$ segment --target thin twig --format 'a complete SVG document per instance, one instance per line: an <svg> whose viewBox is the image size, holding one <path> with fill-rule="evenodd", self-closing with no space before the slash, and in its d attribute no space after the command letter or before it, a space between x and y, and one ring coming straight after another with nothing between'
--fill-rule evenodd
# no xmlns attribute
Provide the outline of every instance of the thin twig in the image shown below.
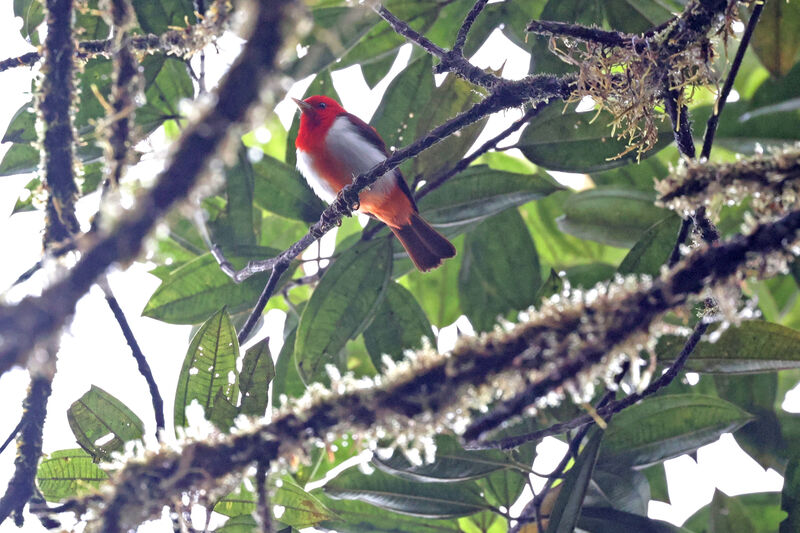
<svg viewBox="0 0 800 533"><path fill-rule="evenodd" d="M156 422L156 436L160 441L160 431L165 429L165 421L163 403L158 387L148 363L135 337L124 313L109 286L106 279L101 279L98 284L105 294L105 298L116 320L119 325L137 363L139 372L143 376L147 383L151 398Z"/></svg>
<svg viewBox="0 0 800 533"><path fill-rule="evenodd" d="M24 421L20 420L15 428L14 428L0 448L0 455L14 439L22 427Z"/></svg>
<svg viewBox="0 0 800 533"><path fill-rule="evenodd" d="M534 20L529 23L526 29L527 32L543 35L547 35L555 37L564 37L586 42L590 42L613 47L632 48L637 39L636 35L613 31L607 31L596 28L592 28L580 25L554 21L540 20Z"/></svg>
<svg viewBox="0 0 800 533"><path fill-rule="evenodd" d="M685 242L692 225L692 219L689 217L683 219L678 234L676 241L667 263L668 268L672 268L681 258L681 247Z"/></svg>
<svg viewBox="0 0 800 533"><path fill-rule="evenodd" d="M473 7L467 15L459 30L452 50L453 52L463 56L463 49L466 42L469 31L477 18L483 10L488 2L488 0L477 0Z"/></svg>
<svg viewBox="0 0 800 533"><path fill-rule="evenodd" d="M764 7L765 2L756 2L746 28L742 37L726 80L715 103L712 113L708 120L704 137L703 145L700 156L701 160L708 159L711 151L720 115L732 88L745 54L748 45Z"/></svg>
<svg viewBox="0 0 800 533"><path fill-rule="evenodd" d="M664 82L665 86L664 103L672 124L672 131L681 154L691 159L695 157L695 148L692 135L688 109L686 105L680 102L681 93L681 89L671 89L669 86L669 81L667 78Z"/></svg>
<svg viewBox="0 0 800 533"><path fill-rule="evenodd" d="M695 327L692 334L686 342L678 357L673 363L668 370L641 392L632 394L620 400L611 401L606 405L597 408L597 415L604 418L619 412L645 398L657 392L671 383L683 367L708 327L709 322L701 319ZM596 419L589 414L584 414L568 422L555 424L543 429L517 436L491 441L480 441L469 443L466 448L475 450L490 449L512 449L528 442L541 440L546 437L559 435L576 428L586 427L596 423Z"/></svg>
<svg viewBox="0 0 800 533"><path fill-rule="evenodd" d="M260 524L261 533L272 533L272 516L269 503L268 490L267 486L268 478L268 463L265 461L259 461L257 464L256 478L257 492L257 514Z"/></svg>

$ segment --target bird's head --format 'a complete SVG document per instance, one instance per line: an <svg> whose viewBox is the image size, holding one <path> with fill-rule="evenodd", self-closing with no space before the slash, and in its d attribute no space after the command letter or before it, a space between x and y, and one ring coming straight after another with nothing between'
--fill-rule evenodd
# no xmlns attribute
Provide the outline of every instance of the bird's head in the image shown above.
<svg viewBox="0 0 800 533"><path fill-rule="evenodd" d="M339 115L347 113L337 101L329 97L320 95L315 95L303 100L293 99L301 110L300 125L300 131L308 134L321 133L325 133Z"/></svg>

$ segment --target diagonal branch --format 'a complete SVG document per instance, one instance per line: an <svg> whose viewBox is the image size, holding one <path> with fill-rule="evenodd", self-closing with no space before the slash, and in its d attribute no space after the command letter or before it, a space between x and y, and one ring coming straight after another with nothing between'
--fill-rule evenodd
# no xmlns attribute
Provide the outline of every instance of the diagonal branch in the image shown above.
<svg viewBox="0 0 800 533"><path fill-rule="evenodd" d="M466 42L469 31L477 18L483 10L488 2L488 0L477 0L473 7L467 15L458 32L452 51L455 53L463 56L463 49Z"/></svg>
<svg viewBox="0 0 800 533"><path fill-rule="evenodd" d="M170 208L187 196L203 174L209 163L228 137L231 129L246 118L248 109L259 100L262 83L272 72L277 53L282 43L282 32L291 13L288 7L290 0L262 0L253 22L253 31L237 60L223 80L217 93L216 103L185 131L176 151L153 187L139 198L134 209L120 220L111 233L87 237L81 244L87 251L65 278L53 284L38 297L28 297L15 305L0 305L0 335L3 339L0 349L0 375L16 364L25 364L36 343L56 334L74 312L76 302L114 262L129 262L138 255L144 239Z"/></svg>
<svg viewBox="0 0 800 533"><path fill-rule="evenodd" d="M635 335L645 333L652 322L668 310L684 304L691 295L711 286L724 284L752 268L752 261L761 264L773 253L781 254L796 241L800 222L800 211L794 211L780 220L760 226L751 234L695 250L678 266L655 281L638 283L634 288L609 290L592 302L546 307L510 331L496 332L478 338L466 339L453 352L441 356L424 349L394 371L372 382L345 377L329 391L319 389L299 403L277 413L271 422L220 441L190 443L179 452L163 451L141 462L132 462L118 473L112 491L99 498L106 502L99 506L96 497L87 504L97 505L107 532L120 531L135 527L140 522L161 513L162 505L183 490L213 489L221 479L258 461L271 461L297 452L310 439L323 439L331 433L392 427L394 431L403 431L413 423L416 432L464 422L448 420L446 414L459 407L464 414L495 397L496 386L508 387L505 394L525 387L519 373L538 377L525 391L525 399L509 409L508 416L516 414L600 362L603 357ZM463 436L468 440L476 439L508 417L492 421L481 419Z"/></svg>

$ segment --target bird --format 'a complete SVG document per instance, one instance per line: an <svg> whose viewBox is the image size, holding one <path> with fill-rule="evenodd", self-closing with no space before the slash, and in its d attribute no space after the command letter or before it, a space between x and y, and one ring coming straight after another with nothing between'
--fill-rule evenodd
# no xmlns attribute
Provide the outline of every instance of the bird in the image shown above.
<svg viewBox="0 0 800 533"><path fill-rule="evenodd" d="M389 153L383 140L375 129L359 118L348 112L334 99L323 95L315 95L302 100L292 98L301 111L300 125L295 143L297 154L296 165L316 195L329 204L335 200L338 193L358 176L386 159ZM398 169L393 169L382 175L369 187L360 192L358 210L385 223L397 238L418 270L426 272L440 266L443 260L456 256L456 250L452 243L421 217L408 185Z"/></svg>

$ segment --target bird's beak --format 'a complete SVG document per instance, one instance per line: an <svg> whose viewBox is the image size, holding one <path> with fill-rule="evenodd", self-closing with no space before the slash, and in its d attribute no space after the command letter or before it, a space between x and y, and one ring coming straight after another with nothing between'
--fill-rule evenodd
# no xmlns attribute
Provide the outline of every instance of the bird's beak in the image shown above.
<svg viewBox="0 0 800 533"><path fill-rule="evenodd" d="M307 114L312 113L314 110L313 106L304 101L295 98L291 98L297 105L300 109L302 113Z"/></svg>

